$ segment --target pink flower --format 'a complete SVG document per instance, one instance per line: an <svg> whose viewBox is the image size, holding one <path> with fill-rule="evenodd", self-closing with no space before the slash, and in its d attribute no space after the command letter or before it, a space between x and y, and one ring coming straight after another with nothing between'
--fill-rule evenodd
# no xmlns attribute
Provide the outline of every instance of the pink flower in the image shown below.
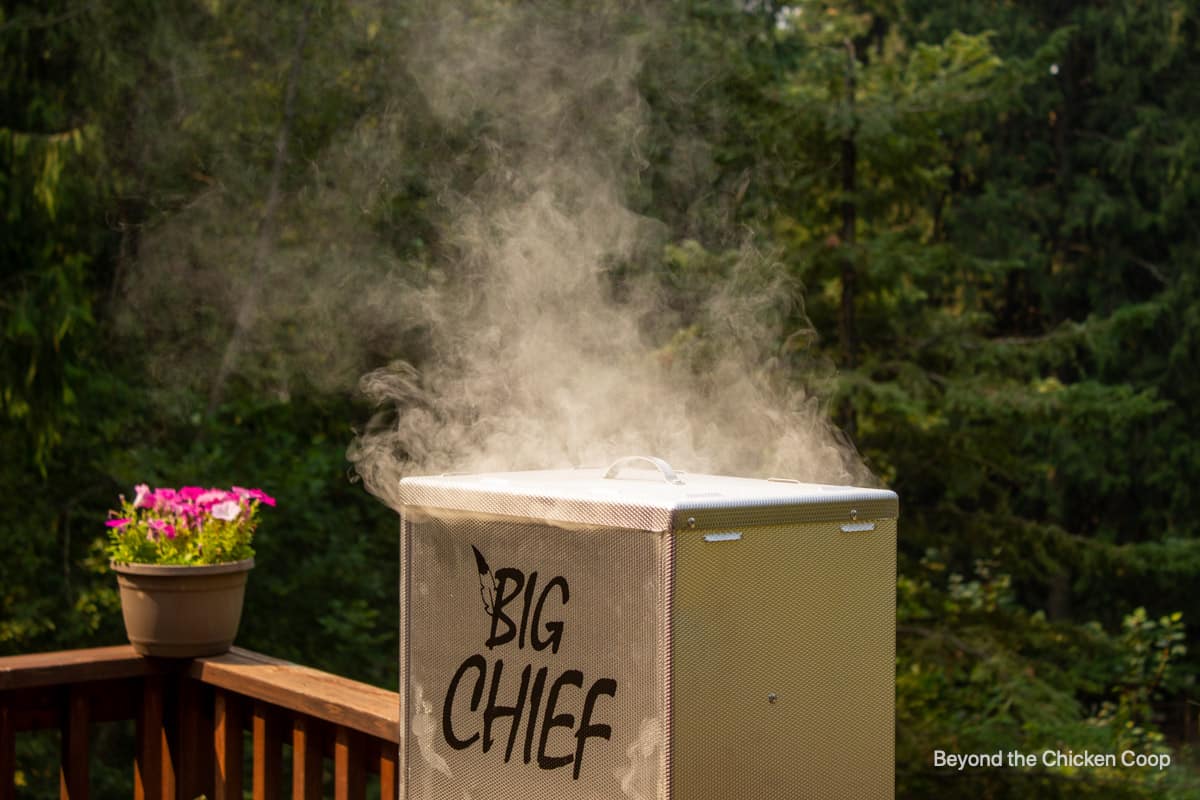
<svg viewBox="0 0 1200 800"><path fill-rule="evenodd" d="M149 508L154 505L155 497L146 484L139 484L135 486L135 493L134 508Z"/></svg>
<svg viewBox="0 0 1200 800"><path fill-rule="evenodd" d="M236 501L228 500L213 506L210 512L215 519L226 521L231 521L237 518L241 512L241 507Z"/></svg>
<svg viewBox="0 0 1200 800"><path fill-rule="evenodd" d="M224 491L219 489L211 489L196 498L196 504L202 507L212 505L235 497Z"/></svg>
<svg viewBox="0 0 1200 800"><path fill-rule="evenodd" d="M152 519L147 524L158 534L165 534L169 539L173 539L176 533L175 528L172 524L160 519ZM158 535L155 535L154 539L158 539Z"/></svg>
<svg viewBox="0 0 1200 800"><path fill-rule="evenodd" d="M250 489L238 486L233 486L231 490L243 499L253 499L273 507L276 505L275 499L258 488Z"/></svg>
<svg viewBox="0 0 1200 800"><path fill-rule="evenodd" d="M110 519L105 522L106 527L113 528L118 528L123 527L131 523L131 520L126 518L119 518L115 519Z"/></svg>
<svg viewBox="0 0 1200 800"><path fill-rule="evenodd" d="M195 486L186 486L179 489L178 494L181 497L187 500L194 500L204 494L206 490L201 487Z"/></svg>

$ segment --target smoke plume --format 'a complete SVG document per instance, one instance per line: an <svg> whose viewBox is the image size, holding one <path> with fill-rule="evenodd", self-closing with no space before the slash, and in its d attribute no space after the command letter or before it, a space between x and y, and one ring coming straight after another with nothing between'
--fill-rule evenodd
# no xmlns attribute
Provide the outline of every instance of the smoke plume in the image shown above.
<svg viewBox="0 0 1200 800"><path fill-rule="evenodd" d="M665 226L631 211L626 195L639 176L647 110L637 88L647 29L629 28L627 16L600 3L587 12L548 18L543 7L474 18L448 11L429 23L410 62L412 72L432 109L447 123L480 119L486 166L475 181L458 192L443 186L448 238L459 267L454 281L423 294L419 314L428 323L430 356L420 370L400 362L364 375L359 388L381 411L350 447L349 456L370 490L394 505L397 480L405 473L500 470L606 464L625 454L655 454L686 470L777 476L842 483L872 481L850 446L839 439L820 404L791 381L780 342L788 338L783 326L801 317L800 292L780 266L747 245L717 258L692 244L670 247ZM620 266L663 257L664 249L682 271L701 270L718 279L690 302L679 302L662 280L620 275Z"/></svg>

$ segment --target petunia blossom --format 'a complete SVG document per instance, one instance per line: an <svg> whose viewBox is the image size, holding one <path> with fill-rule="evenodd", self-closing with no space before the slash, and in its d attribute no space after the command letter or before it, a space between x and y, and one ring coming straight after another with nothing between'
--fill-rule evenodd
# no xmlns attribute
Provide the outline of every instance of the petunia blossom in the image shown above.
<svg viewBox="0 0 1200 800"><path fill-rule="evenodd" d="M211 508L210 513L213 518L225 521L231 521L237 518L241 512L241 506L235 501L227 501L216 504Z"/></svg>
<svg viewBox="0 0 1200 800"><path fill-rule="evenodd" d="M106 527L113 528L119 528L130 524L131 520L126 518L118 518L116 519L110 519L105 522Z"/></svg>
<svg viewBox="0 0 1200 800"><path fill-rule="evenodd" d="M217 489L210 489L196 498L196 504L202 507L210 506L224 501L231 498L228 493L223 490Z"/></svg>
<svg viewBox="0 0 1200 800"><path fill-rule="evenodd" d="M134 508L148 508L153 507L155 498L153 493L149 490L148 484L139 484L135 486L135 498L133 504Z"/></svg>

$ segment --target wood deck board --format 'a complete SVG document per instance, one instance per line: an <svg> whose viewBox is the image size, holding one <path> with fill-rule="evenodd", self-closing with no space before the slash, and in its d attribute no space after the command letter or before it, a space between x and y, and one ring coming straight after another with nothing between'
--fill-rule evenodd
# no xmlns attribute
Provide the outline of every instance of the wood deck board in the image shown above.
<svg viewBox="0 0 1200 800"><path fill-rule="evenodd" d="M0 690L25 689L167 673L180 669L179 660L165 660L146 658L137 654L129 644L115 646L19 655L0 658Z"/></svg>
<svg viewBox="0 0 1200 800"><path fill-rule="evenodd" d="M195 660L189 667L189 674L205 683L232 691L244 696L294 710L337 725L342 725L393 743L399 742L399 699L397 693L346 679L342 677L234 647L229 653Z"/></svg>

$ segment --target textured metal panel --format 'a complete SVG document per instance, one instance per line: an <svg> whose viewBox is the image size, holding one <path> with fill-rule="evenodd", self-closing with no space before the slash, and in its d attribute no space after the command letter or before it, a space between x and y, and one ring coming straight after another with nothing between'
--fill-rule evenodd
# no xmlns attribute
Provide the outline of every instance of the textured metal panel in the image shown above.
<svg viewBox="0 0 1200 800"><path fill-rule="evenodd" d="M664 532L671 524L671 510L607 497L594 499L562 497L539 493L519 494L488 491L486 486L474 491L467 487L412 484L402 483L402 491L407 509L415 513L419 509L426 509L435 514L441 511L451 511L473 515L526 520L551 525L575 526L580 525L618 527L630 530Z"/></svg>
<svg viewBox="0 0 1200 800"><path fill-rule="evenodd" d="M880 519L870 532L844 532L838 522L739 527L740 538L720 537L708 542L700 532L681 531L677 534L672 632L673 643L672 774L673 796L681 800L752 798L756 800L883 800L894 795L894 690L896 521Z"/></svg>
<svg viewBox="0 0 1200 800"><path fill-rule="evenodd" d="M698 527L722 525L729 521L758 524L845 519L853 509L868 517L897 517L897 499L893 491L685 473L679 473L682 483L669 483L656 471L624 470L618 478L606 478L598 468L405 478L400 485L401 499L407 509L453 510L462 513L493 515L561 525L595 525L656 532L685 527L689 518L695 518Z"/></svg>
<svg viewBox="0 0 1200 800"><path fill-rule="evenodd" d="M784 505L694 509L687 509L674 512L674 529L689 529L711 530L717 528L759 525L794 524L804 522L816 522L865 520L897 517L898 502L893 498L884 500L874 499L864 499L835 502L810 502Z"/></svg>
<svg viewBox="0 0 1200 800"><path fill-rule="evenodd" d="M400 607L399 657L400 718L398 752L398 772L400 787L400 800L404 800L408 795L405 787L408 774L408 757L409 727L407 723L408 705L406 687L410 686L409 675L409 656L408 641L411 622L410 580L411 566L411 547L413 523L402 514L401 521L400 550L400 584L399 589Z"/></svg>
<svg viewBox="0 0 1200 800"><path fill-rule="evenodd" d="M401 617L404 685L404 797L414 800L513 798L594 798L666 800L668 723L667 682L670 541L665 534L597 528L570 529L494 518L446 517L405 509L404 527L409 539ZM487 729L488 708L501 710Z"/></svg>

